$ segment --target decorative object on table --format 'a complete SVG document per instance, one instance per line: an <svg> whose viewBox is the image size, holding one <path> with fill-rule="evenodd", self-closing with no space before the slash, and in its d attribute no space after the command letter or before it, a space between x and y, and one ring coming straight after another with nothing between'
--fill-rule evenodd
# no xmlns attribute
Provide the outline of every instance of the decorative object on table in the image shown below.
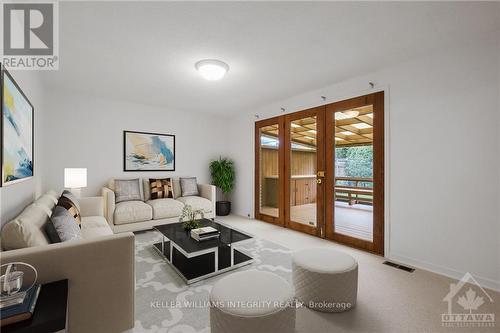
<svg viewBox="0 0 500 333"><path fill-rule="evenodd" d="M173 186L172 182L170 178L166 178L162 179L149 179L149 184L150 190L151 200L165 198L173 198Z"/></svg>
<svg viewBox="0 0 500 333"><path fill-rule="evenodd" d="M221 190L224 200L216 202L216 215L221 216L225 216L230 214L231 208L231 202L227 198L234 188L235 175L234 162L228 158L224 158L220 157L219 160L215 160L210 163L210 170L212 181L212 185L216 186Z"/></svg>
<svg viewBox="0 0 500 333"><path fill-rule="evenodd" d="M32 314L29 320L24 320L1 327L1 332L4 333L52 332L67 332L68 287L68 279L42 284L36 301L35 311Z"/></svg>
<svg viewBox="0 0 500 333"><path fill-rule="evenodd" d="M115 193L116 198L115 201L117 203L127 201L137 201L135 200L143 201L141 190L140 178L132 179L121 180L117 179L114 181Z"/></svg>
<svg viewBox="0 0 500 333"><path fill-rule="evenodd" d="M0 68L1 110L0 120L1 150L0 158L1 170L1 177L0 186L7 186L33 177L34 171L34 110L33 106L12 77L3 67Z"/></svg>
<svg viewBox="0 0 500 333"><path fill-rule="evenodd" d="M183 226L183 228L187 231L194 229L201 227L199 223L196 219L199 215L200 219L204 219L204 213L202 209L196 209L198 210L193 209L193 207L189 205L185 205L180 216L179 221L182 222L184 221ZM187 222L183 220L187 218Z"/></svg>
<svg viewBox="0 0 500 333"><path fill-rule="evenodd" d="M70 189L70 192L74 194L76 198L81 198L81 188L87 187L87 168L64 168L64 187Z"/></svg>
<svg viewBox="0 0 500 333"><path fill-rule="evenodd" d="M35 285L27 291L22 303L10 306L2 309L0 317L0 326L4 327L4 326L8 325L29 319L33 315L40 291L41 287L40 285Z"/></svg>
<svg viewBox="0 0 500 333"><path fill-rule="evenodd" d="M175 135L153 133L130 131L124 131L124 171L175 171Z"/></svg>
<svg viewBox="0 0 500 333"><path fill-rule="evenodd" d="M28 293L35 285L37 278L37 271L32 265L21 262L15 262L6 264L0 266L0 272L4 273L0 277L0 309L2 309L23 303ZM33 280L31 284L26 287L22 287L25 281L25 276L30 273L33 275ZM2 319L3 317L3 310L2 311Z"/></svg>
<svg viewBox="0 0 500 333"><path fill-rule="evenodd" d="M179 179L181 189L181 193L183 197L190 196L198 196L199 194L197 181L196 177L184 177Z"/></svg>
<svg viewBox="0 0 500 333"><path fill-rule="evenodd" d="M218 230L210 226L206 227L204 227L193 229L191 230L190 235L191 233L191 238L195 239L197 241L201 241L210 239L217 238L219 237L220 233Z"/></svg>

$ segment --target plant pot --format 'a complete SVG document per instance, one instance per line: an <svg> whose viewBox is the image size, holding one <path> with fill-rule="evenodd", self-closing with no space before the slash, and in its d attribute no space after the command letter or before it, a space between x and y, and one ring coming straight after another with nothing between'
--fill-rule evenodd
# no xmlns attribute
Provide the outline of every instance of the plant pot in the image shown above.
<svg viewBox="0 0 500 333"><path fill-rule="evenodd" d="M219 216L226 216L230 214L231 208L231 202L229 201L217 201L216 204L216 215Z"/></svg>

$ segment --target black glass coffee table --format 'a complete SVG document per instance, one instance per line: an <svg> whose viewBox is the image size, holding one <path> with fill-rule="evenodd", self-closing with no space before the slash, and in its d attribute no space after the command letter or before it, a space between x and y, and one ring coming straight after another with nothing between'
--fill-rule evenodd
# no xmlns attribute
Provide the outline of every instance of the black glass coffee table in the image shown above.
<svg viewBox="0 0 500 333"><path fill-rule="evenodd" d="M216 222L207 219L203 219L198 221L202 227L210 226L220 231L220 238L209 239L201 241L197 241L191 237L190 232L184 230L181 223L175 223L155 226L154 229L163 235L162 241L153 245L154 247L183 279L188 284L247 265L253 262L253 258L239 250L235 249L235 245L243 243L252 239L252 237L248 235Z"/></svg>

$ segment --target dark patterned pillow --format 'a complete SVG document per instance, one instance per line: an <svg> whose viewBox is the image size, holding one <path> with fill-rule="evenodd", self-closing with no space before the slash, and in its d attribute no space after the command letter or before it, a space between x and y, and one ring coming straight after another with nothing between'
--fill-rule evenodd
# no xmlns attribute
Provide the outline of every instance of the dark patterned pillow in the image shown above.
<svg viewBox="0 0 500 333"><path fill-rule="evenodd" d="M169 198L173 198L173 187L172 182L170 178L167 178L163 179L149 179L149 183L151 196L151 199Z"/></svg>
<svg viewBox="0 0 500 333"><path fill-rule="evenodd" d="M189 178L180 178L180 181L182 196L197 196L199 195L196 177L191 177Z"/></svg>
<svg viewBox="0 0 500 333"><path fill-rule="evenodd" d="M52 243L63 242L82 238L81 232L79 227L75 219L68 210L61 206L56 206L53 211L51 216L45 227L47 235Z"/></svg>
<svg viewBox="0 0 500 333"><path fill-rule="evenodd" d="M81 223L81 221L80 206L78 200L71 192L65 190L61 196L58 201L57 206L60 206L66 209L70 214L70 215L74 217L78 225L82 224Z"/></svg>

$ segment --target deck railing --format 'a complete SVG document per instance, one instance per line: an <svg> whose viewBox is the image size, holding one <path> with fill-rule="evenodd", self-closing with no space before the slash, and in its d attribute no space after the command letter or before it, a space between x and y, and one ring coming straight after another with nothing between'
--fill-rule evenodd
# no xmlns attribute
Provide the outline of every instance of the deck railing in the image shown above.
<svg viewBox="0 0 500 333"><path fill-rule="evenodd" d="M366 204L373 204L373 178L359 177L335 177L335 201L347 201L349 205L361 203Z"/></svg>

